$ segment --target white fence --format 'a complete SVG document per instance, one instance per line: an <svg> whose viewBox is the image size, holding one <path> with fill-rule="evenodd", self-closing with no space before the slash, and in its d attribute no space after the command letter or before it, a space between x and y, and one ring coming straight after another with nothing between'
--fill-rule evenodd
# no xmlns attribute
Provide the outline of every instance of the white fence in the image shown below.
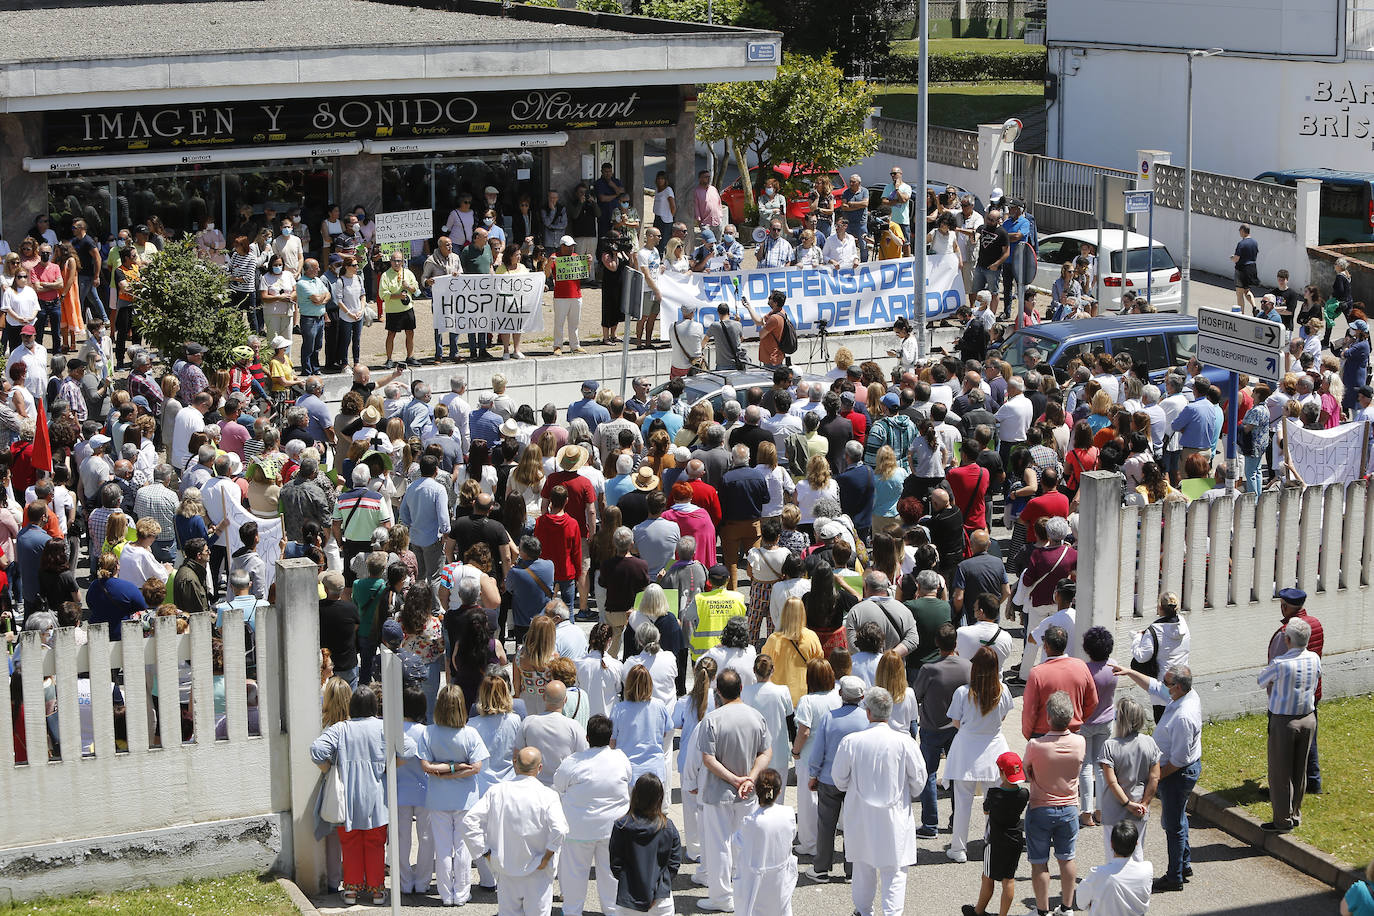
<svg viewBox="0 0 1374 916"><path fill-rule="evenodd" d="M86 642L78 646L76 629L58 629L47 647L37 632L22 632L17 648L21 667L13 678L0 666L0 846L0 901L150 883L172 883L190 877L272 868L289 872L304 863L306 881L317 879L321 858L313 838L313 806L320 773L304 751L320 731L315 567L310 561L288 560L278 564L278 608L260 607L255 620L255 679L249 681L242 611L226 612L222 633L223 665L218 674L212 656L213 614L190 615L188 631L178 635L175 617L156 618L147 637L138 622L124 622L115 641L104 624L86 627ZM180 687L189 674L191 735L183 741ZM15 764L15 714L21 718L27 764ZM61 755L48 759L50 733ZM223 696L223 713L216 714L216 690Z"/></svg>
<svg viewBox="0 0 1374 916"><path fill-rule="evenodd" d="M1266 696L1254 679L1279 620L1276 590L1296 585L1309 593L1307 608L1325 627L1324 695L1350 695L1374 690L1374 612L1369 566L1374 547L1374 489L1365 482L1266 491L1259 496L1130 507L1121 506L1124 477L1093 471L1085 476L1080 499L1079 628L1102 625L1115 632L1117 660L1128 657L1131 637L1154 619L1159 596L1165 592L1179 593L1192 637L1191 666L1209 718L1263 710Z"/></svg>

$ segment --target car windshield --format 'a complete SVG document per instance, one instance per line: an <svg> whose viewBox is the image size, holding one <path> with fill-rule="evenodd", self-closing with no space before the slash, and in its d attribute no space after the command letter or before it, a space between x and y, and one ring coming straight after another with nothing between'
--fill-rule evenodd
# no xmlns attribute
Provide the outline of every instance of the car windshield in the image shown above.
<svg viewBox="0 0 1374 916"><path fill-rule="evenodd" d="M1130 249L1128 253L1127 266L1127 273L1143 273L1151 268L1156 271L1165 270L1170 270L1175 267L1175 263L1167 249L1162 246L1156 246L1150 250L1143 247ZM1113 251L1110 256L1110 273L1117 274L1121 273L1121 251ZM1147 263L1147 250L1153 253L1153 264Z"/></svg>
<svg viewBox="0 0 1374 916"><path fill-rule="evenodd" d="M1030 331L1022 330L1011 335L1003 349L1003 358L1013 367L1013 371L1018 375L1028 369L1025 358L1027 350L1035 350L1039 355L1036 365L1047 362L1058 346L1058 342Z"/></svg>

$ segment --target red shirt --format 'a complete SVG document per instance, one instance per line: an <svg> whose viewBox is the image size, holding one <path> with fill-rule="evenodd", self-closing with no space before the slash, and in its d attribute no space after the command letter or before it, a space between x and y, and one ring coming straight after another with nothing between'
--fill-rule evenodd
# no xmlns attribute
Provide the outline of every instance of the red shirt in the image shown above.
<svg viewBox="0 0 1374 916"><path fill-rule="evenodd" d="M1305 609L1301 609L1292 617L1299 617L1309 624L1311 632L1307 649L1320 657L1324 654L1324 631L1321 622L1316 618L1307 613ZM1286 619L1272 635L1267 654L1267 661L1271 663L1276 656L1288 651L1288 647L1285 632L1287 624ZM1320 676L1315 693L1315 700L1320 701L1322 694L1322 682Z"/></svg>
<svg viewBox="0 0 1374 916"><path fill-rule="evenodd" d="M544 513L535 522L534 535L542 544L542 558L552 561L555 581L570 581L576 579L581 567L581 543L580 530L576 520L565 512L558 515Z"/></svg>
<svg viewBox="0 0 1374 916"><path fill-rule="evenodd" d="M586 506L595 504L596 496L595 488L588 479L573 471L557 471L548 476L541 492L541 497L549 498L554 486L562 485L568 490L568 499L564 510L577 524L582 538L589 537L590 533L586 527Z"/></svg>
<svg viewBox="0 0 1374 916"><path fill-rule="evenodd" d="M1055 490L1033 498L1027 503L1020 516L1019 520L1025 527L1028 534L1028 539L1032 539L1035 522L1041 518L1056 517L1067 518L1069 513L1069 498L1061 492Z"/></svg>
<svg viewBox="0 0 1374 916"><path fill-rule="evenodd" d="M1084 661L1067 655L1049 658L1032 668L1023 696L1022 729L1023 737L1029 739L1032 734L1047 734L1050 730L1046 708L1047 701L1057 691L1066 691L1073 704L1073 717L1069 726L1070 731L1077 732L1082 725L1084 716L1091 715L1097 704L1097 689L1091 673Z"/></svg>
<svg viewBox="0 0 1374 916"><path fill-rule="evenodd" d="M947 479L954 496L954 504L964 516L964 528L969 531L987 528L986 509L986 496L991 480L991 474L976 462L951 469L947 473Z"/></svg>
<svg viewBox="0 0 1374 916"><path fill-rule="evenodd" d="M852 423L854 439L862 443L866 438L866 431L868 424L868 420L867 416L857 410L851 410L848 414L841 414Z"/></svg>
<svg viewBox="0 0 1374 916"><path fill-rule="evenodd" d="M693 491L692 503L705 510L711 518L713 526L719 528L721 520L721 507L716 489L701 479L689 481Z"/></svg>
<svg viewBox="0 0 1374 916"><path fill-rule="evenodd" d="M54 283L63 279L61 269L54 262L40 262L28 270L31 278L30 286L36 290L40 283ZM61 288L41 291L37 293L38 299L43 302L54 302L62 296Z"/></svg>

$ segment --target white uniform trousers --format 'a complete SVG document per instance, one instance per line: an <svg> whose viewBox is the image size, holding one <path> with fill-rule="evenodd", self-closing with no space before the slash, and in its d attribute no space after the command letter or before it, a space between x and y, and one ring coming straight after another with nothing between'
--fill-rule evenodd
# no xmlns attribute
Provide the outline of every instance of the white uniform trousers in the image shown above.
<svg viewBox="0 0 1374 916"><path fill-rule="evenodd" d="M430 828L434 847L436 884L441 902L452 905L465 903L471 898L471 853L463 839L463 821L466 811L431 811L429 812Z"/></svg>
<svg viewBox="0 0 1374 916"><path fill-rule="evenodd" d="M874 916L877 912L887 916L899 916L903 913L907 872L905 867L887 866L879 868L860 862L853 862L852 898L856 911L862 916ZM873 906L875 894L879 895L880 908L876 912Z"/></svg>
<svg viewBox="0 0 1374 916"><path fill-rule="evenodd" d="M702 846L702 869L706 872L708 897L712 902L733 907L733 879L736 854L733 841L734 836L740 828L744 819L758 803L751 798L748 803L738 803L717 805L707 804L701 806Z"/></svg>
<svg viewBox="0 0 1374 916"><path fill-rule="evenodd" d="M555 863L550 863L549 867L519 876L494 871L497 887L497 916L550 916L553 899L553 882L555 871Z"/></svg>
<svg viewBox="0 0 1374 916"><path fill-rule="evenodd" d="M951 787L953 802L953 827L950 848L951 853L966 852L968 832L975 795L985 784L977 781L951 780Z"/></svg>
<svg viewBox="0 0 1374 916"><path fill-rule="evenodd" d="M684 821L683 843L685 856L696 859L700 859L702 855L701 818L701 806L698 800L699 796L683 790L682 797L682 802Z"/></svg>
<svg viewBox="0 0 1374 916"><path fill-rule="evenodd" d="M617 912L615 905L618 883L611 872L609 858L609 838L601 840L565 840L560 852L558 866L558 878L562 896L563 916L580 916L584 912L590 869L595 862L597 885L601 912L607 916L614 916Z"/></svg>
<svg viewBox="0 0 1374 916"><path fill-rule="evenodd" d="M435 851L429 823L428 810L421 806L398 806L399 820L397 829L401 864L400 885L401 893L423 893L427 891L435 865ZM416 838L418 838L418 849L415 864L411 865L411 850ZM410 827L414 820L414 832Z"/></svg>
<svg viewBox="0 0 1374 916"><path fill-rule="evenodd" d="M817 793L806 786L809 779L806 773L798 770L797 799L798 841L798 855L815 855L818 824L818 810Z"/></svg>
<svg viewBox="0 0 1374 916"><path fill-rule="evenodd" d="M736 913L752 916L792 916L792 899L797 883L798 872L796 856L789 856L787 860L776 867L764 869L741 868L735 887Z"/></svg>

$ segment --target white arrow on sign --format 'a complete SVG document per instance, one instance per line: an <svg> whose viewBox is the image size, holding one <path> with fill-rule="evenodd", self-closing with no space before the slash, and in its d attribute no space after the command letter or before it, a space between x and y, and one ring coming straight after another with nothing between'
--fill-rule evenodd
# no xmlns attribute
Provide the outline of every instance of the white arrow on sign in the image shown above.
<svg viewBox="0 0 1374 916"><path fill-rule="evenodd" d="M1198 337L1197 357L1204 365L1272 380L1278 378L1281 361L1281 353L1277 348L1265 347L1201 332Z"/></svg>
<svg viewBox="0 0 1374 916"><path fill-rule="evenodd" d="M1287 330L1282 325L1262 318L1247 316L1237 313L1203 307L1197 310L1199 332L1244 343L1253 344L1265 347L1280 348L1286 344Z"/></svg>

